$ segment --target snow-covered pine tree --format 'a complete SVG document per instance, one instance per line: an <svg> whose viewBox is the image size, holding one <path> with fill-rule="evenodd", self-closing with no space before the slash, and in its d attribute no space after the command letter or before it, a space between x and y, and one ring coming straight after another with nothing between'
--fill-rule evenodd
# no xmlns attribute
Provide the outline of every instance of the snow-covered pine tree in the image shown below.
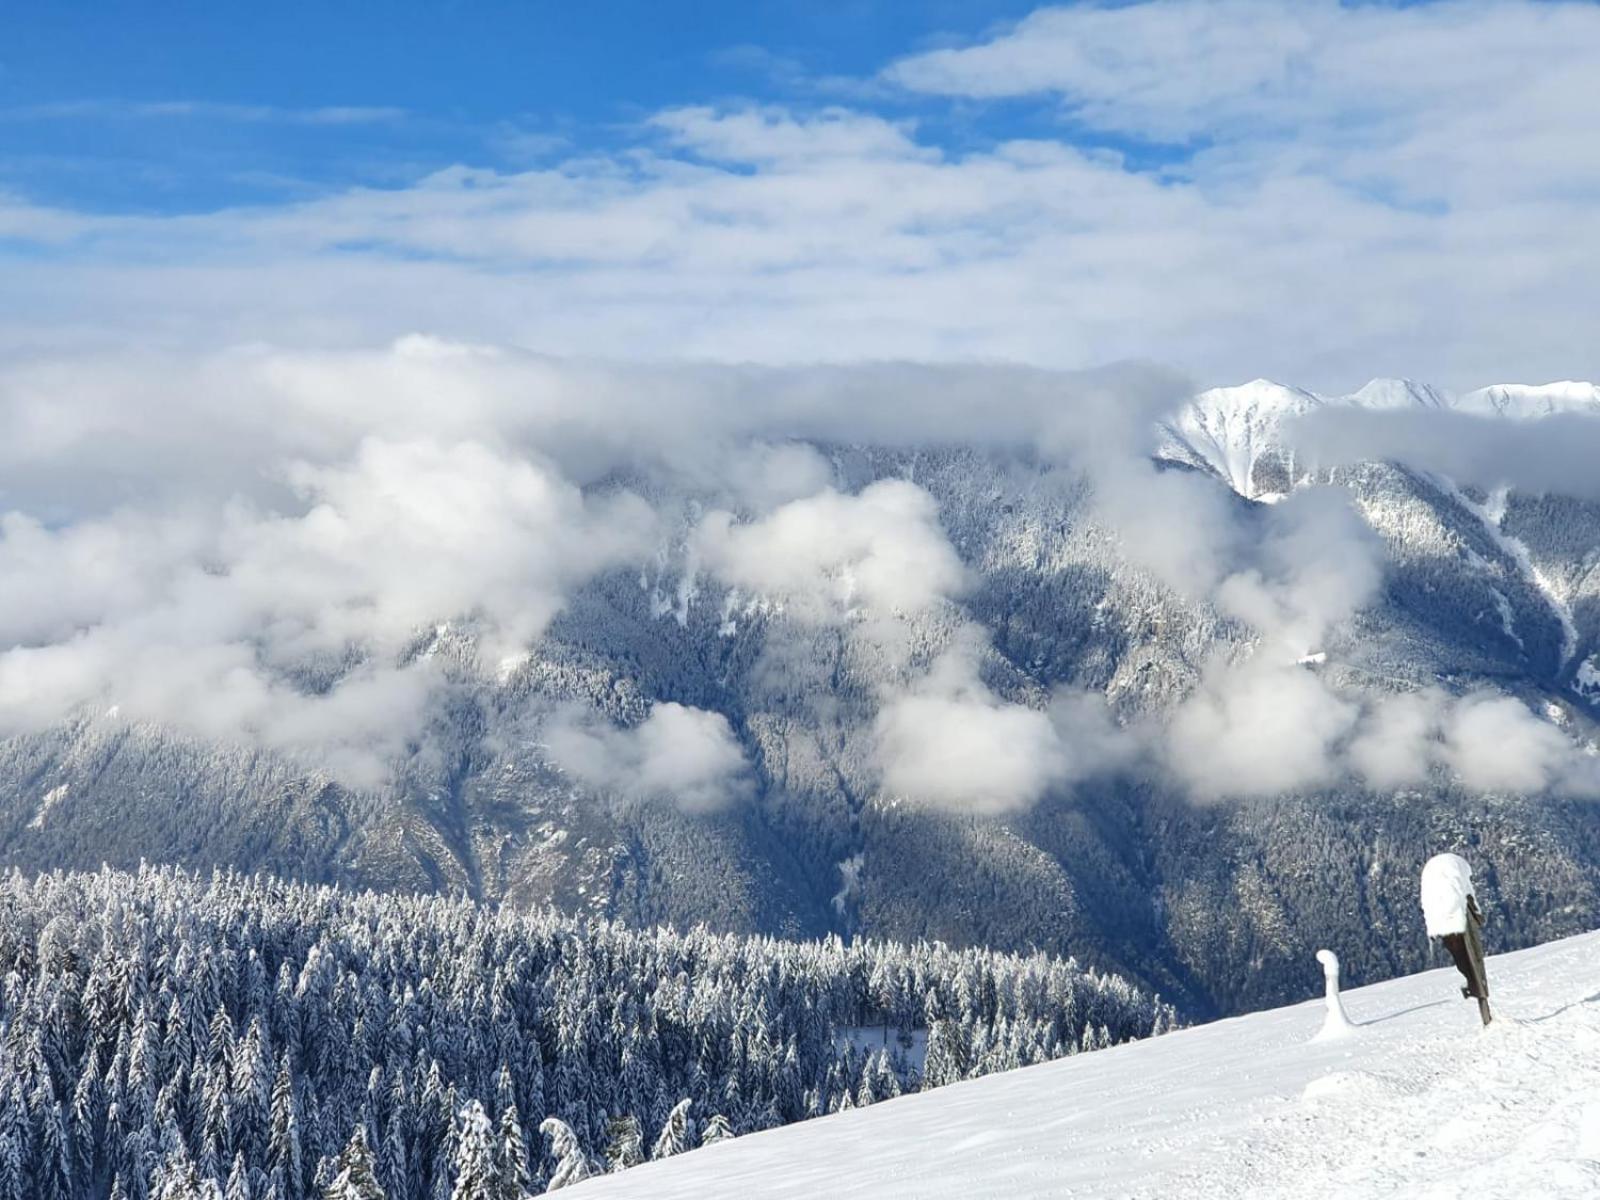
<svg viewBox="0 0 1600 1200"><path fill-rule="evenodd" d="M715 1113L707 1121L700 1137L700 1145L707 1146L734 1137L734 1132L728 1119L720 1113Z"/></svg>
<svg viewBox="0 0 1600 1200"><path fill-rule="evenodd" d="M929 1031L923 1073L926 1086L937 1087L965 1079L969 1072L969 1049L963 1026L944 1006L935 992L929 991L926 1002L926 1009Z"/></svg>
<svg viewBox="0 0 1600 1200"><path fill-rule="evenodd" d="M677 1103L670 1111L652 1148L651 1161L659 1160L682 1153L693 1145L694 1125L690 1112L693 1105L693 1098L685 1098Z"/></svg>
<svg viewBox="0 0 1600 1200"><path fill-rule="evenodd" d="M547 1187L547 1191L553 1191L588 1178L592 1174L589 1162L572 1129L563 1121L555 1117L549 1117L542 1122L539 1132L549 1140L549 1151L556 1164Z"/></svg>
<svg viewBox="0 0 1600 1200"><path fill-rule="evenodd" d="M239 1152L235 1156L223 1193L224 1200L254 1200L253 1194L243 1152Z"/></svg>
<svg viewBox="0 0 1600 1200"><path fill-rule="evenodd" d="M42 1104L38 1117L39 1136L35 1180L37 1200L73 1200L72 1161L61 1106L53 1100ZM40 1096L47 1094L41 1083Z"/></svg>
<svg viewBox="0 0 1600 1200"><path fill-rule="evenodd" d="M508 1101L502 1110L497 1130L495 1170L495 1200L525 1200L530 1180L526 1141L514 1100Z"/></svg>
<svg viewBox="0 0 1600 1200"><path fill-rule="evenodd" d="M374 1158L369 1145L365 1124L357 1123L349 1140L336 1161L334 1178L322 1191L322 1200L386 1200L385 1192L377 1180Z"/></svg>
<svg viewBox="0 0 1600 1200"><path fill-rule="evenodd" d="M608 1122L605 1158L607 1171L616 1173L640 1164L644 1161L643 1136L638 1119L629 1113L612 1119Z"/></svg>
<svg viewBox="0 0 1600 1200"><path fill-rule="evenodd" d="M494 1132L480 1102L474 1099L464 1106L459 1114L454 1162L454 1183L450 1200L497 1200L497 1159Z"/></svg>
<svg viewBox="0 0 1600 1200"><path fill-rule="evenodd" d="M196 1165L186 1153L176 1152L169 1155L154 1173L151 1179L149 1193L151 1200L222 1200L221 1190L215 1179L203 1176Z"/></svg>
<svg viewBox="0 0 1600 1200"><path fill-rule="evenodd" d="M195 1159L199 1188L226 1176L228 1190L259 1200L321 1200L355 1126L362 1126L389 1200L451 1200L456 1172L458 1110L473 1099L494 1102L497 1185L504 1176L505 1112L556 1113L564 1090L581 1121L558 1153L528 1164L540 1183L588 1172L592 1150L606 1144L621 1164L643 1158L643 1127L666 1133L665 1150L697 1144L684 1111L675 1137L674 1107L686 1100L743 1133L919 1083L901 1041L864 1058L842 1031L916 1024L929 991L971 1016L959 1032L987 1049L968 1074L1126 1040L1170 1025L1171 1011L1116 978L1085 972L1065 959L837 940L797 943L665 930L645 933L543 913L486 909L458 900L350 893L219 872L203 879L164 867L127 874L0 875L0 969L7 1027L0 1045L0 1200L36 1200L47 1192L58 1143L66 1145L70 1200L102 1200L118 1175L125 1200L146 1200L157 1169L175 1154ZM611 1112L639 1117L619 1141Z"/></svg>
<svg viewBox="0 0 1600 1200"><path fill-rule="evenodd" d="M16 1137L11 1132L0 1132L0 1200L25 1200L22 1156Z"/></svg>

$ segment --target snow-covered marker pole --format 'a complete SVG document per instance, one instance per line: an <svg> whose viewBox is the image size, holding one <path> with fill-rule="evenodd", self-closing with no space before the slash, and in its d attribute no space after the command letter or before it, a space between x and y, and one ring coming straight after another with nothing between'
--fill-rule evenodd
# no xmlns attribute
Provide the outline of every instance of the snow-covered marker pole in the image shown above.
<svg viewBox="0 0 1600 1200"><path fill-rule="evenodd" d="M1348 1017L1343 1006L1339 987L1340 963L1337 954L1326 948L1317 951L1316 957L1324 970L1326 1012L1324 1024L1314 1040L1323 1040L1347 1036L1355 1027Z"/></svg>

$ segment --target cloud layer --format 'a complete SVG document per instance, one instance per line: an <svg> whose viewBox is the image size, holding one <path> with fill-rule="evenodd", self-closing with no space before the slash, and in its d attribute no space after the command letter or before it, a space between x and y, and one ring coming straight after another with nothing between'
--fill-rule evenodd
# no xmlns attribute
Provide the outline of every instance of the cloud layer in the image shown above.
<svg viewBox="0 0 1600 1200"><path fill-rule="evenodd" d="M0 239L11 247L0 287L0 346L101 342L353 344L387 340L414 329L565 354L795 363L879 359L1020 361L1068 368L1133 357L1176 363L1207 384L1271 374L1332 393L1379 375L1425 377L1460 390L1496 379L1600 376L1588 319L1591 282L1600 271L1600 152L1589 125L1599 101L1600 11L1590 4L1508 0L1451 0L1399 8L1318 0L1146 3L1048 8L976 44L901 58L848 105L709 105L700 97L644 117L621 147L580 148L548 168L516 172L464 161L393 188L348 188L278 205L177 216L79 212L0 195Z"/></svg>
<svg viewBox="0 0 1600 1200"><path fill-rule="evenodd" d="M1270 373L1336 392L1376 374L1425 376L1459 388L1492 379L1600 376L1591 297L1600 270L1599 7L1528 0L1451 0L1399 8L1318 0L1148 1L1044 8L976 41L905 56L828 104L682 103L642 117L615 142L517 172L465 161L386 188L338 187L283 204L178 215L76 211L0 193L0 731L30 728L93 709L308 756L354 783L375 786L426 718L452 653L488 672L523 653L586 580L683 549L688 572L767 602L793 625L836 627L891 665L871 715L872 771L889 794L961 811L1012 812L1102 770L1150 769L1203 796L1266 793L1351 779L1399 787L1432 770L1481 788L1580 787L1587 775L1549 723L1503 696L1355 698L1305 660L1377 594L1378 544L1341 494L1311 490L1263 511L1194 474L1156 470L1148 457L1153 422L1192 390L1187 376L1149 366L1077 370L1116 360L1174 362L1208 383ZM1006 447L1079 473L1130 562L1239 630L1165 725L1118 730L1094 697L1020 695L961 608L969 576L929 494L907 479L849 491L805 441ZM1568 416L1512 427L1459 414L1321 412L1294 430L1302 460L1328 465L1391 457L1473 484L1597 497L1595 423ZM737 733L718 715L665 702L627 729L568 714L553 728L552 752L590 787L709 811L746 791ZM134 115L316 123L405 122L399 110L153 107ZM708 508L676 544L649 500L654 485L695 493Z"/></svg>

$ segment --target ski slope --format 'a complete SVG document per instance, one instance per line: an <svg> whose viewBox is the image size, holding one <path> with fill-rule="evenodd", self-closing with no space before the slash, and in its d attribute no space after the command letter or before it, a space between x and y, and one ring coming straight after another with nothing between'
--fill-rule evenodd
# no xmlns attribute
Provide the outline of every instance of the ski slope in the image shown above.
<svg viewBox="0 0 1600 1200"><path fill-rule="evenodd" d="M865 1200L869 1198L1090 1197L1571 1197L1600 1195L1600 933L1592 933L1489 960L1496 1023L1481 1030L1474 1003L1460 998L1458 974L1451 967L1344 993L1344 1003L1356 1028L1342 1039L1313 1041L1323 1024L1323 999L1206 1025L1155 1039L970 1082L736 1140L583 1184L568 1193L576 1200L704 1200L715 1197ZM1307 961L1307 991L1321 991L1320 968Z"/></svg>

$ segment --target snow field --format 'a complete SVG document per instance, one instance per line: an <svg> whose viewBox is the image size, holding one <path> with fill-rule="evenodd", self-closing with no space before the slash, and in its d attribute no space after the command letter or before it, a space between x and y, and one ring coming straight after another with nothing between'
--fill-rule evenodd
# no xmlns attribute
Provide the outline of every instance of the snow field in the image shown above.
<svg viewBox="0 0 1600 1200"><path fill-rule="evenodd" d="M1354 1027L1346 1037L1314 1041L1325 1015L1323 999L1210 1024L1150 1040L960 1084L733 1141L582 1185L573 1200L640 1197L664 1200L716 1197L826 1198L1121 1197L1475 1197L1561 1198L1600 1195L1600 932L1489 959L1496 1024L1480 1031L1475 1005L1460 997L1460 978L1451 967L1344 993ZM1307 961L1307 992L1319 984L1317 964Z"/></svg>

